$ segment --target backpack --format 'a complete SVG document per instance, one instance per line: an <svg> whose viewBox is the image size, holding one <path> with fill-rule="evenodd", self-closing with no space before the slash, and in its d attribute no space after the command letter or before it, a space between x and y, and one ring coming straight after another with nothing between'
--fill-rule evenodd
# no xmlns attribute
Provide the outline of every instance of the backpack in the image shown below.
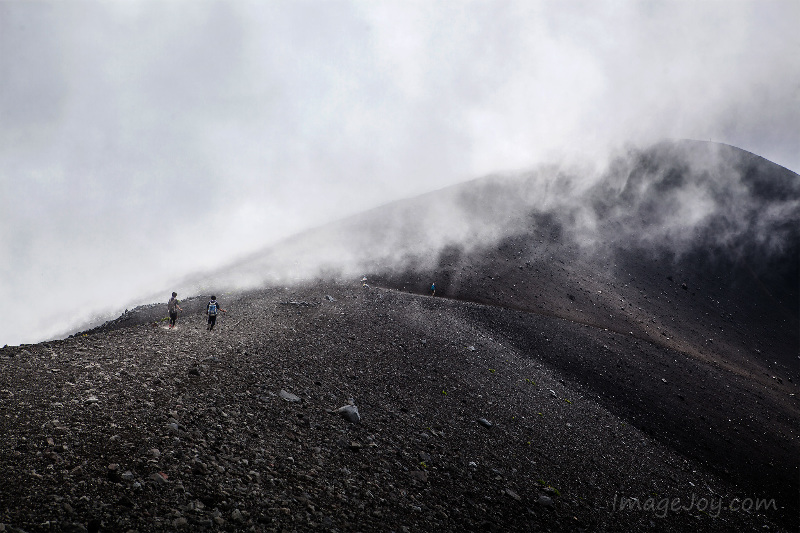
<svg viewBox="0 0 800 533"><path fill-rule="evenodd" d="M213 316L217 314L217 302L213 301L212 300L209 304L208 309L208 314Z"/></svg>

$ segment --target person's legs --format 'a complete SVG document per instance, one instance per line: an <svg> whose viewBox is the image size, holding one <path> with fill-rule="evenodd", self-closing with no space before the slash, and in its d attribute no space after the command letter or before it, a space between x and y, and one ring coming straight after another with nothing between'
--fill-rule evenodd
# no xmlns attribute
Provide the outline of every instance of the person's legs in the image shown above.
<svg viewBox="0 0 800 533"><path fill-rule="evenodd" d="M209 331L212 330L215 324L216 320L216 315L209 315L208 324L208 329Z"/></svg>
<svg viewBox="0 0 800 533"><path fill-rule="evenodd" d="M169 315L170 319L169 323L171 328L175 326L176 321L177 317L177 312L170 312Z"/></svg>

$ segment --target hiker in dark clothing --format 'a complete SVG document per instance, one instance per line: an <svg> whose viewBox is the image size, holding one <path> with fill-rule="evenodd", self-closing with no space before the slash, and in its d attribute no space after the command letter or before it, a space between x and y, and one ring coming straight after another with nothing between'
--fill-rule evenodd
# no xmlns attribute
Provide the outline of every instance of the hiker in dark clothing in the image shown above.
<svg viewBox="0 0 800 533"><path fill-rule="evenodd" d="M168 303L169 321L169 329L174 328L177 319L178 311L183 311L178 304L177 293L173 292L171 298Z"/></svg>
<svg viewBox="0 0 800 533"><path fill-rule="evenodd" d="M216 323L217 314L219 311L226 312L226 310L222 309L216 300L216 297L212 295L211 299L207 306L208 321L208 325L207 330L211 331Z"/></svg>

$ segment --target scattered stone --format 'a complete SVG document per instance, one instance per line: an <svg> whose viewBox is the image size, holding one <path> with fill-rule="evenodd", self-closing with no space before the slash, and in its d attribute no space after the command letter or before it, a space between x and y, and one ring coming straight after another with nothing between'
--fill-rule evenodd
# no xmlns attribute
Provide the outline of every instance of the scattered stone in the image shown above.
<svg viewBox="0 0 800 533"><path fill-rule="evenodd" d="M149 478L155 482L157 483L155 484L162 485L168 483L168 475L162 472L157 472L152 474L151 474Z"/></svg>
<svg viewBox="0 0 800 533"><path fill-rule="evenodd" d="M192 502L190 502L189 506L189 510L196 511L202 511L206 506L199 500L195 500Z"/></svg>
<svg viewBox="0 0 800 533"><path fill-rule="evenodd" d="M334 411L340 415L344 419L348 422L353 423L358 423L361 419L360 414L357 407L351 404L352 405L346 405L339 408Z"/></svg>
<svg viewBox="0 0 800 533"><path fill-rule="evenodd" d="M420 470L412 470L409 474L412 479L422 482L427 482L428 478L428 474L424 471Z"/></svg>
<svg viewBox="0 0 800 533"><path fill-rule="evenodd" d="M107 476L110 481L114 482L118 482L122 479L119 473L119 464L113 463L108 465L107 470Z"/></svg>
<svg viewBox="0 0 800 533"><path fill-rule="evenodd" d="M316 305L305 301L296 301L292 300L294 301L281 302L280 301L281 305L288 305L302 307L313 307Z"/></svg>
<svg viewBox="0 0 800 533"><path fill-rule="evenodd" d="M118 501L118 505L125 507L132 508L134 507L134 503L132 501L127 495L123 495Z"/></svg>
<svg viewBox="0 0 800 533"><path fill-rule="evenodd" d="M538 504L545 507L552 508L554 505L553 499L548 496L544 495L540 495L537 501Z"/></svg>
<svg viewBox="0 0 800 533"><path fill-rule="evenodd" d="M463 337L438 335L436 325L413 328L407 337L393 330L390 306L404 303L384 289L358 294L370 307L351 315L348 294L338 306L319 305L317 309L277 308L275 302L228 315L218 336L202 335L190 325L167 338L142 326L114 337L82 340L88 350L59 348L59 360L33 360L28 367L13 366L0 394L0 404L8 421L7 462L23 467L9 479L37 496L13 502L21 507L29 501L30 522L13 506L2 518L17 526L0 525L0 533L17 530L85 531L90 519L103 520L101 531L185 531L350 530L360 521L363 529L496 531L576 529L603 515L602 503L567 495L535 482L540 477L568 487L558 463L582 464L593 481L605 458L574 459L560 445L564 426L580 428L576 439L596 427L603 438L614 438L616 424L608 418L582 419L583 409L563 421L560 398L543 419L531 415L547 408L546 396L561 397L553 389L534 387L521 408L503 387L541 367L528 365L506 383L494 382L485 390L480 375L467 394L455 393L474 376L461 373L473 359L480 369L504 364L492 338L479 351ZM350 394L362 396L370 415L363 422L353 402L326 413L310 407L339 403ZM509 411L497 431L487 418L473 419L491 401ZM472 352L458 361L465 366L452 369L439 357L458 349ZM42 379L40 389L27 388L15 379L23 371ZM621 513L615 516L620 531L642 520ZM370 344L379 330L370 320L377 315L387 334L378 345ZM38 409L37 416L15 422L17 407ZM499 440L507 421L514 436L514 450ZM576 493L593 498L615 484L613 479L602 487ZM309 361L279 356L294 348L310 355ZM296 389L303 397L279 389L281 399L297 406L274 402L276 386ZM449 389L447 402L424 401L443 388ZM666 488L680 492L686 477L679 473ZM175 388L174 376L187 377L187 373L205 381L187 379L182 391ZM260 321L254 337L244 337L247 320ZM376 377L370 372L387 361L393 371ZM300 312L308 323L301 327L284 317ZM624 446L639 452L639 439L624 436ZM558 382L542 369L539 384ZM792 383L775 367L775 382ZM419 374L396 372L411 364ZM576 394L560 379L565 397ZM56 363L63 365L59 376L50 372ZM140 343L128 349L128 336ZM98 407L83 407L95 397ZM549 459L538 447L557 455ZM668 475L673 466L659 464Z"/></svg>
<svg viewBox="0 0 800 533"><path fill-rule="evenodd" d="M285 390L281 389L279 393L280 397L288 402L292 403L296 403L301 402L301 398Z"/></svg>
<svg viewBox="0 0 800 533"><path fill-rule="evenodd" d="M191 465L192 467L192 473L196 475L204 475L208 474L208 469L206 464L200 461L194 460Z"/></svg>

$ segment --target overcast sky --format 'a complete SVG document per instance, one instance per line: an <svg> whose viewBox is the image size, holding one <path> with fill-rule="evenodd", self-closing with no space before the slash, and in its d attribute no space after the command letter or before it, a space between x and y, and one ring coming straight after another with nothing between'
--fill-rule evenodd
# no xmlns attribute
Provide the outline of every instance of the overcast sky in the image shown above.
<svg viewBox="0 0 800 533"><path fill-rule="evenodd" d="M784 1L510 2L164 1L20 1L0 1L0 287L5 308L0 326L0 345L41 341L90 316L116 312L190 272L214 267L300 230L378 205L497 171L525 168L556 159L601 156L609 146L674 137L720 141L757 153L796 172L800 171L800 1Z"/></svg>

